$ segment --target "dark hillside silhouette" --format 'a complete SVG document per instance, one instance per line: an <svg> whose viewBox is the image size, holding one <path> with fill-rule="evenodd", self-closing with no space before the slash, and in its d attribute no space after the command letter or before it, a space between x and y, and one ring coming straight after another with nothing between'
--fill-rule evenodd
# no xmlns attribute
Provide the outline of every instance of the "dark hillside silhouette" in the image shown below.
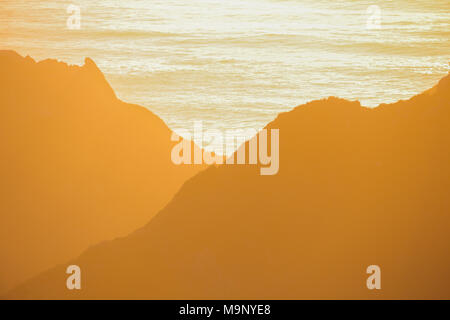
<svg viewBox="0 0 450 320"><path fill-rule="evenodd" d="M142 107L125 103L117 99L113 91L93 61L87 58L83 67L72 66L53 60L47 60L36 63L31 57L24 58L11 51L0 51L0 192L0 293L36 274L76 256L91 245L125 235L144 225L168 202L185 180L200 170L202 166L189 167L175 166L170 159L170 152L174 143L170 141L171 131L158 117Z"/></svg>
<svg viewBox="0 0 450 320"><path fill-rule="evenodd" d="M87 250L81 256L40 275L9 293L8 298L127 299L234 299L401 298L450 298L450 197L450 76L446 76L433 88L408 100L371 109L362 107L359 103L333 98L312 102L280 115L266 127L280 129L280 170L276 176L260 176L258 166L242 165L211 167L188 180L165 208L143 228L124 238L102 243ZM79 265L83 271L82 290L67 291L65 269L69 263ZM366 287L366 268L374 263L382 269L382 291L369 291Z"/></svg>

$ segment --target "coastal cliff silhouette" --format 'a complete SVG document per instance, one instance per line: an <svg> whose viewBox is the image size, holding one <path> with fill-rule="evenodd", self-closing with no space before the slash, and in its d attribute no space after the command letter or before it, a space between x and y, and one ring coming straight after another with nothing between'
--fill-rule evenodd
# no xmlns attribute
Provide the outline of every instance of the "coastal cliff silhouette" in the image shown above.
<svg viewBox="0 0 450 320"><path fill-rule="evenodd" d="M356 102L333 97L308 103L280 115L265 128L280 131L280 167L277 175L261 176L257 165L230 165L212 166L190 178L194 171L188 166L183 177L187 181L165 207L143 227L123 238L103 242L90 248L80 255L31 279L8 293L7 299L348 299L425 299L450 297L450 197L450 76L445 76L436 86L408 100L369 109ZM66 287L66 267L70 264L79 265L82 271L82 289L69 291ZM382 269L382 290L369 291L366 286L366 268L374 263ZM113 130L114 124L110 129L117 134L109 141L130 164L140 156L114 144L121 138L125 146L131 137L121 137L122 130ZM142 182L129 192L150 192L145 184L151 173L139 171ZM151 148L154 161L165 158L170 154L167 148ZM133 129L137 123L148 130L146 122L137 114L125 121ZM16 187L7 197L9 205L1 211L14 208L20 188ZM46 127L26 110L21 115L37 128ZM88 210L81 206L73 206L71 216L88 214ZM127 208L128 215L144 215L145 207ZM107 200L95 193L90 198L93 204ZM62 134L53 136L57 129L46 134L45 139L62 139ZM73 125L69 113L66 124L57 126L61 131ZM111 172L104 172L101 165L95 168L103 173L108 185ZM105 113L98 111L92 119L104 121ZM21 80L20 64L10 67ZM153 142L148 135L140 135L143 144ZM103 136L92 127L85 134ZM18 225L33 224L30 220L17 219ZM82 108L73 112L90 113L92 108ZM145 117L155 117L149 112L138 108ZM37 155L47 154L47 150L33 149ZM52 219L58 214L39 211ZM3 141L17 145L16 137ZM65 208L70 199L58 199ZM83 150L84 157L97 148ZM100 94L112 94L108 86ZM19 142L19 146L30 138L31 133ZM25 100L35 101L31 96L23 94ZM9 91L12 105L16 94ZM38 116L44 120L46 115L43 109ZM40 168L32 174L45 175ZM95 225L104 228L103 221L97 221ZM66 188L74 190L71 180ZM78 179L84 177L83 171L79 171ZM10 159L22 159L15 154ZM13 184L15 175L8 177ZM77 221L81 228L85 221Z"/></svg>
<svg viewBox="0 0 450 320"><path fill-rule="evenodd" d="M175 166L170 159L170 151L174 144L170 139L172 133L162 120L145 108L119 101L99 69L91 59L86 59L83 67L72 66L53 60L36 62L30 57L23 58L13 51L0 51L0 178L0 293L36 274L76 256L91 245L128 234L143 225L168 202L185 180L201 170L202 166Z"/></svg>

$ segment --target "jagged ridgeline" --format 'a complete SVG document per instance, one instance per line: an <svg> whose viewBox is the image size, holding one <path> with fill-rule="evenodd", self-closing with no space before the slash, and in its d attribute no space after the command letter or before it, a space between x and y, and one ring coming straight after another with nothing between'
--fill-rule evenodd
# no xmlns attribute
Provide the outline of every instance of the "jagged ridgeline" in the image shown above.
<svg viewBox="0 0 450 320"><path fill-rule="evenodd" d="M168 204L145 226L125 237L93 246L80 255L31 279L8 293L6 298L125 299L231 299L402 298L449 298L450 240L450 220L450 75L431 89L408 100L371 109L362 107L359 103L336 98L314 101L283 114L267 125L266 129L279 129L279 170L276 175L260 176L258 165L223 165L206 169L187 181ZM366 268L374 263L383 269L381 291L369 291L366 286ZM66 290L66 269L69 264L79 265L83 273L81 290ZM126 122L142 121L138 116ZM154 152L153 158L167 155ZM124 155L134 160L137 154ZM9 198L17 197L17 193L10 192ZM143 192L137 185L133 192ZM134 214L133 208L128 208L128 214ZM94 195L92 201L100 201ZM101 116L96 121L105 121Z"/></svg>
<svg viewBox="0 0 450 320"><path fill-rule="evenodd" d="M53 60L47 60L37 63L30 57L24 58L11 51L0 51L0 190L0 295L28 278L77 256L91 245L125 235L146 224L173 196L185 180L205 167L199 166L176 166L171 162L170 153L174 143L170 139L172 133L164 123L147 109L119 101L101 72L92 60L86 59L84 66L72 66Z"/></svg>

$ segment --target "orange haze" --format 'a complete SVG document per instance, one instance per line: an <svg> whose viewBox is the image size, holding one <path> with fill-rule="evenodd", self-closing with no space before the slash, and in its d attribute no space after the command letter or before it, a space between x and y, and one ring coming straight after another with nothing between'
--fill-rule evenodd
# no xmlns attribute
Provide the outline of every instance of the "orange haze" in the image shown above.
<svg viewBox="0 0 450 320"><path fill-rule="evenodd" d="M256 165L239 165L211 167L188 180L166 207L150 220L151 215L165 204L182 182L196 172L191 166L175 168L169 162L168 128L150 112L118 101L94 64L88 60L82 69L51 61L37 64L9 53L1 53L2 67L9 69L1 78L2 212L2 279L30 273L70 257L74 258L32 279L9 293L6 298L73 299L135 298L142 299L235 299L402 298L450 298L450 151L450 76L445 77L433 88L408 100L368 109L355 102L334 98L312 102L280 115L266 127L280 130L280 169L277 175L261 176ZM82 290L67 291L65 269L69 263L79 265L83 271ZM380 265L382 272L382 291L366 289L366 267L373 264ZM146 220L151 222L126 237L92 246L76 259L76 253L94 241L129 231ZM35 263L40 267L21 263L20 258Z"/></svg>

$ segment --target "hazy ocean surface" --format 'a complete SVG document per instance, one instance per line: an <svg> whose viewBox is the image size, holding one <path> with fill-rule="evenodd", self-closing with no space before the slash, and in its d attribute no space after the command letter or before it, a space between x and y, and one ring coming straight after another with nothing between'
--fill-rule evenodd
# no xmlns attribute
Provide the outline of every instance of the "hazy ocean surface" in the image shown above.
<svg viewBox="0 0 450 320"><path fill-rule="evenodd" d="M314 99L335 96L361 101L363 105L373 107L382 102L392 102L409 97L431 87L449 71L450 51L450 0L420 1L335 1L313 0L309 1L289 0L197 0L59 1L0 0L0 49L12 49L36 59L55 58L74 64L83 64L84 57L91 57L104 73L119 97L126 101L147 107L158 115L174 130L191 129L195 121L202 120L205 129L212 128L227 130L239 128L261 128L276 117L278 113ZM70 15L65 11L71 3L81 8L81 30L69 30L65 22ZM380 16L380 29L376 29L376 8L367 9L372 5L378 5Z"/></svg>

